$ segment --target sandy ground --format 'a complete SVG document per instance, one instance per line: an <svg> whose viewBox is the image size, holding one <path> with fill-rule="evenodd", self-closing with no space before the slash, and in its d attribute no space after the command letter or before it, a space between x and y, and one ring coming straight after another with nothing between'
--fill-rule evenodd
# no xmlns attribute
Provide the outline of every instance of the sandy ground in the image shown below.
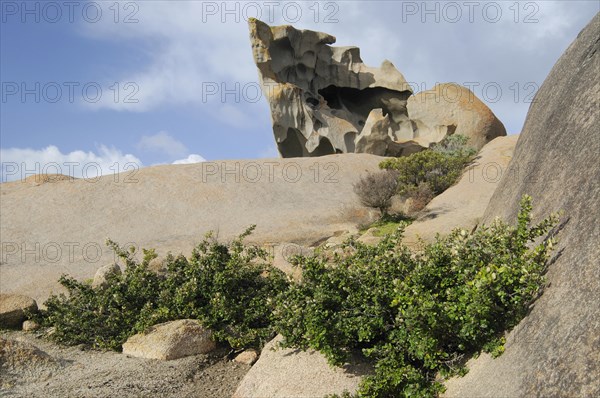
<svg viewBox="0 0 600 398"><path fill-rule="evenodd" d="M0 348L0 397L80 398L134 397L213 398L231 397L241 380L251 367L226 359L227 352L220 349L208 355L200 355L169 361L150 360L129 357L120 353L84 350L80 347L62 347L39 337L34 334L15 331L1 331L0 337L9 340L16 340L34 345L50 357L38 352L38 358L31 358L29 354L24 355L14 363L14 356L10 359Z"/></svg>

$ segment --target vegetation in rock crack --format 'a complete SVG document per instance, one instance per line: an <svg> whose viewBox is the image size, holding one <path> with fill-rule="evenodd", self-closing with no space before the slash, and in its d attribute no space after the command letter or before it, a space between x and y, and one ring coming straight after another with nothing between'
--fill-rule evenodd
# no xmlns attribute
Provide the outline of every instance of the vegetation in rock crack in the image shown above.
<svg viewBox="0 0 600 398"><path fill-rule="evenodd" d="M375 246L368 246L353 240L346 241L341 254L336 254L333 258L318 254L308 257L297 257L293 260L302 270L302 282L292 284L277 299L276 328L284 337L283 346L319 350L333 364L342 364L356 353L374 365L374 373L364 379L357 394L361 397L434 397L442 391L441 378L466 372L464 362L469 356L482 350L498 355L503 351L503 333L516 325L526 314L532 302L542 292L547 261L553 244L552 228L559 218L553 215L536 225L531 225L531 198L524 195L516 227L498 220L473 232L457 229L414 252L402 244L402 227Z"/></svg>
<svg viewBox="0 0 600 398"><path fill-rule="evenodd" d="M407 226L415 220L401 213L399 214L387 214L374 222L368 224L360 225L359 228L359 232L363 235L368 229L375 228L373 235L378 237L382 237L393 233L401 226Z"/></svg>
<svg viewBox="0 0 600 398"><path fill-rule="evenodd" d="M397 193L407 197L418 196L422 197L427 187L436 196L454 184L461 176L465 167L473 160L476 150L467 146L468 137L456 134L447 137L439 143L432 146L430 150L426 150L403 157L388 159L380 163L381 169L392 170L398 172Z"/></svg>
<svg viewBox="0 0 600 398"><path fill-rule="evenodd" d="M244 245L242 240L254 230L253 226L228 245L219 243L209 235L194 249L190 258L169 255L165 260L166 272L162 277L148 269L149 262L156 257L154 250L144 250L144 260L140 263L134 259L133 250L125 250L109 239L108 243L125 263L125 271L119 275L110 275L106 287L96 288L67 276L61 277L60 282L68 291L68 295L61 294L50 297L46 303L47 309L41 313L40 321L46 326L53 326L55 330L52 336L56 341L70 345L87 344L95 348L119 350L128 337L157 323L184 318L198 319L206 327L212 329L217 340L228 344L235 348L252 347L260 348L274 336L271 317L274 309L272 298L287 288L287 278L282 272L266 264L267 252L257 247Z"/></svg>

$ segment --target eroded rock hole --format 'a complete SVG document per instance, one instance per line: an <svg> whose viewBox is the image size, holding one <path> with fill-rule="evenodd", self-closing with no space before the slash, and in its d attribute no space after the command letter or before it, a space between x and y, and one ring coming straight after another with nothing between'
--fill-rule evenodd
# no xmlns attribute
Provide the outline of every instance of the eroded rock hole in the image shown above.
<svg viewBox="0 0 600 398"><path fill-rule="evenodd" d="M287 135L285 140L278 144L279 151L284 158L293 157L302 157L306 155L307 151L305 146L307 139L297 130L290 127L287 131Z"/></svg>
<svg viewBox="0 0 600 398"><path fill-rule="evenodd" d="M336 152L336 151L330 141L330 140L325 137L322 137L319 142L319 144L315 150L309 155L313 157L322 156L333 154L337 153Z"/></svg>
<svg viewBox="0 0 600 398"><path fill-rule="evenodd" d="M350 120L356 126L358 131L363 127L370 112L374 109L381 108L384 115L391 113L396 116L396 114L406 114L405 103L410 94L409 92L401 92L379 87L371 88L366 88L361 90L347 87L339 87L332 85L318 91L318 92L324 99L329 107L334 110L344 110L352 114L357 116L354 121ZM394 104L394 108L390 108L390 104Z"/></svg>
<svg viewBox="0 0 600 398"><path fill-rule="evenodd" d="M306 99L306 103L313 107L318 107L319 103L320 103L319 100L313 97L309 97L307 98Z"/></svg>
<svg viewBox="0 0 600 398"><path fill-rule="evenodd" d="M271 54L272 58L272 68L275 73L278 73L284 70L289 68L289 66L294 64L294 51L289 38L285 37L280 39L273 42L269 50Z"/></svg>
<svg viewBox="0 0 600 398"><path fill-rule="evenodd" d="M344 136L344 141L346 148L347 152L354 152L355 150L355 143L356 133L352 132L347 132ZM363 124L364 126L364 121Z"/></svg>

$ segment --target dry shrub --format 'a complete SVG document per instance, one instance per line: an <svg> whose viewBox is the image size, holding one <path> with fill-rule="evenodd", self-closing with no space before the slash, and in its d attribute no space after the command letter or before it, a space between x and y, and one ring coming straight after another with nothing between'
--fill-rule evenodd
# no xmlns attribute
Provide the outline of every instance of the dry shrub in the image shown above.
<svg viewBox="0 0 600 398"><path fill-rule="evenodd" d="M383 217L386 213L391 205L391 198L396 194L398 185L398 172L391 170L384 170L368 174L361 178L358 182L353 185L354 191L359 198L362 204L368 207L379 209Z"/></svg>

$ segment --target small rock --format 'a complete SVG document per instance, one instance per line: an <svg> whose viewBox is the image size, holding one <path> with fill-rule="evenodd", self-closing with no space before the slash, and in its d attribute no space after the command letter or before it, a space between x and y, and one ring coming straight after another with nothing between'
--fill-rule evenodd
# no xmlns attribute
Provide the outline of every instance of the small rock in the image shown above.
<svg viewBox="0 0 600 398"><path fill-rule="evenodd" d="M56 329L55 327L51 327L47 329L43 332L43 337L46 338L50 338L56 333Z"/></svg>
<svg viewBox="0 0 600 398"><path fill-rule="evenodd" d="M35 186L38 186L47 183L54 183L62 181L72 181L76 178L61 174L36 174L25 178L24 182L29 183Z"/></svg>
<svg viewBox="0 0 600 398"><path fill-rule="evenodd" d="M38 308L35 300L27 296L15 294L0 294L0 328L20 328L23 322L26 318L26 312L36 312Z"/></svg>
<svg viewBox="0 0 600 398"><path fill-rule="evenodd" d="M351 237L355 235L349 231L343 231L343 232L335 235L327 239L323 245L326 249L335 248L339 247L340 246Z"/></svg>
<svg viewBox="0 0 600 398"><path fill-rule="evenodd" d="M183 319L164 323L153 326L145 333L141 333L130 337L123 345L123 354L141 358L168 360L176 359L188 356L208 353L216 348L216 344L212 339L212 332L202 327L197 321L189 319Z"/></svg>
<svg viewBox="0 0 600 398"><path fill-rule="evenodd" d="M273 254L273 261L272 265L298 281L301 275L301 270L297 267L293 266L289 261L295 256L300 255L307 256L313 253L314 249L309 247L304 246L293 243L282 242L272 246Z"/></svg>
<svg viewBox="0 0 600 398"><path fill-rule="evenodd" d="M375 227L371 227L373 228L368 229L365 233L358 238L357 241L367 245L371 245L374 246L378 244L383 238L375 235L378 231L379 230Z"/></svg>
<svg viewBox="0 0 600 398"><path fill-rule="evenodd" d="M92 287L95 288L106 287L108 282L109 277L113 275L120 275L121 271L120 267L116 264L113 263L102 267L98 269L95 275L92 283Z"/></svg>
<svg viewBox="0 0 600 398"><path fill-rule="evenodd" d="M165 275L167 271L167 268L165 264L163 259L162 259L158 257L153 259L148 263L148 269L153 272L160 276Z"/></svg>
<svg viewBox="0 0 600 398"><path fill-rule="evenodd" d="M27 332L36 330L40 327L38 323L34 321L30 320L27 320L23 322L22 326L22 330Z"/></svg>
<svg viewBox="0 0 600 398"><path fill-rule="evenodd" d="M255 363L258 358L258 354L255 350L249 349L251 350L246 350L235 357L234 360L236 362L248 365L251 365Z"/></svg>
<svg viewBox="0 0 600 398"><path fill-rule="evenodd" d="M84 344L80 344L75 347L80 351L85 351L88 347L88 345Z"/></svg>

